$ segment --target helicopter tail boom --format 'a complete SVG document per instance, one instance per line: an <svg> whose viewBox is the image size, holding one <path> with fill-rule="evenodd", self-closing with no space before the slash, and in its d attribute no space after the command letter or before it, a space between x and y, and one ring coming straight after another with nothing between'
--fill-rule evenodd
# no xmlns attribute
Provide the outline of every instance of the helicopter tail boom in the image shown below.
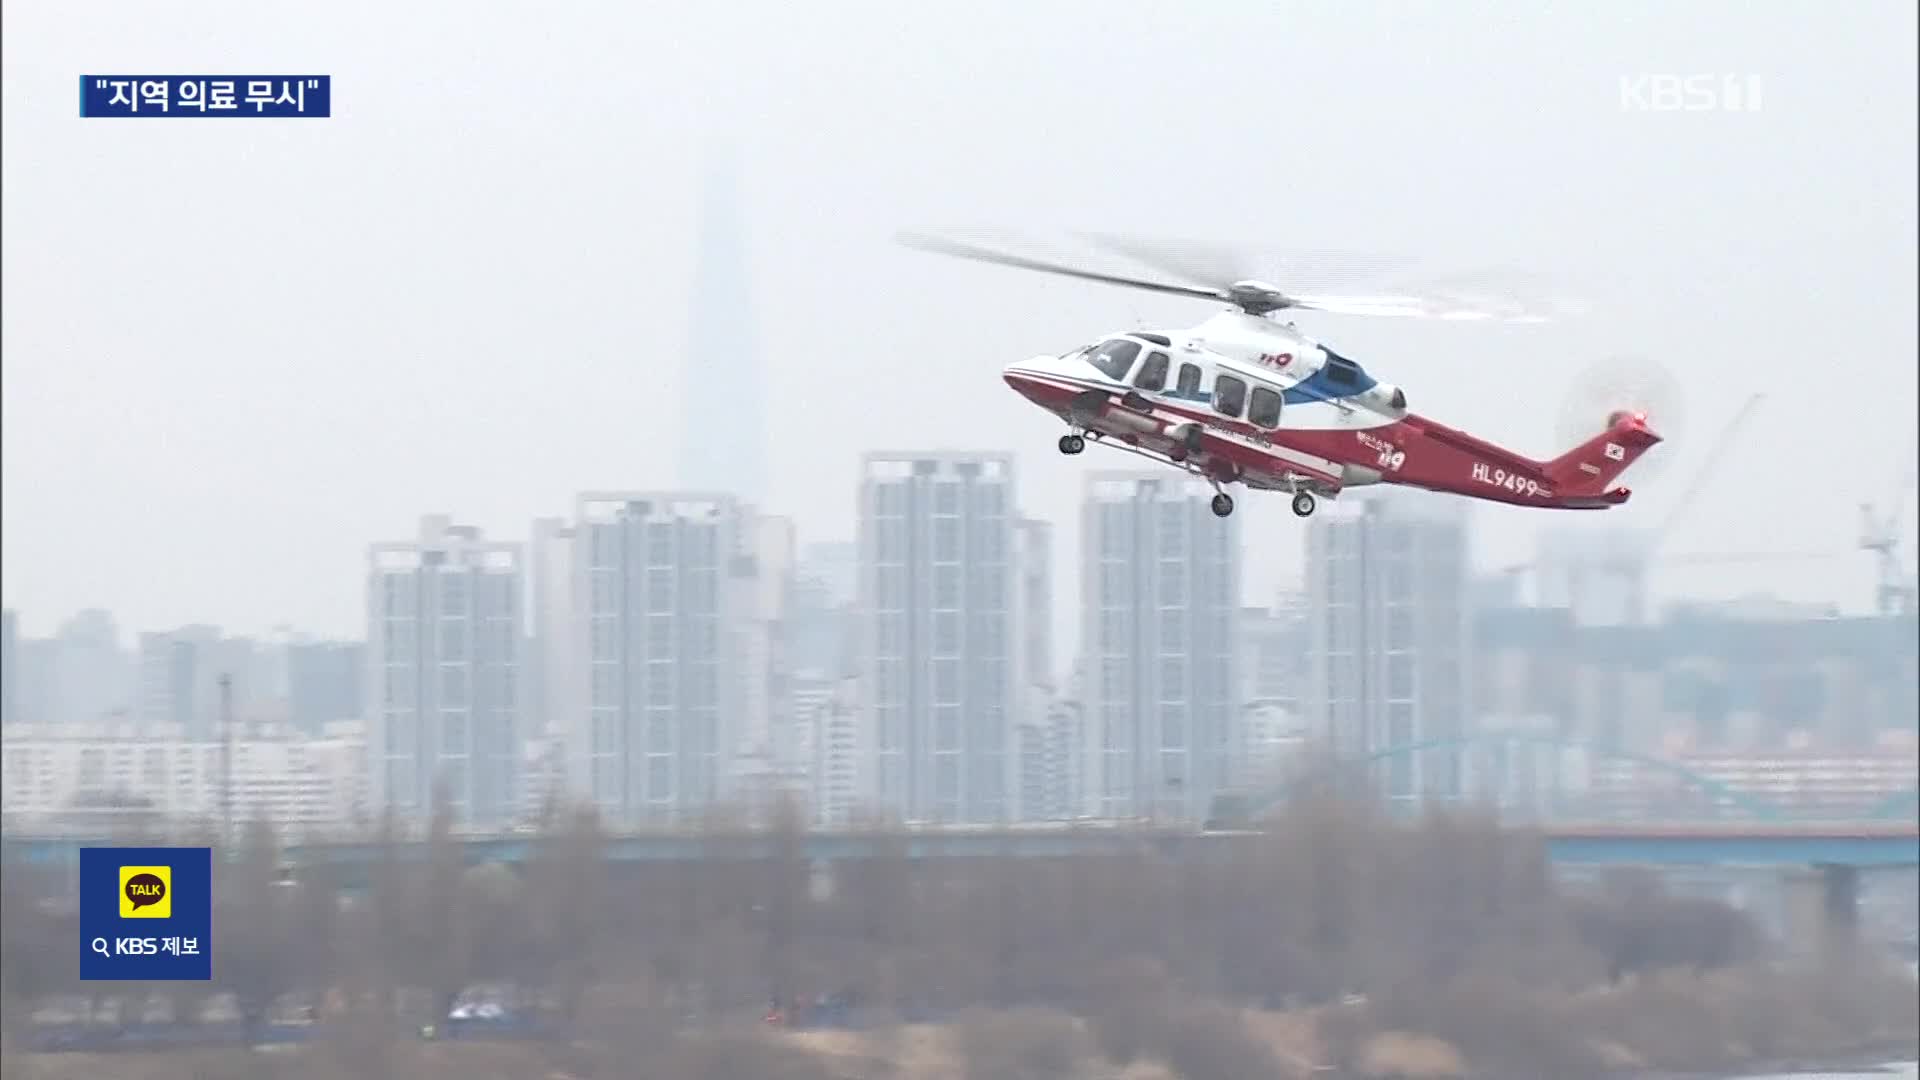
<svg viewBox="0 0 1920 1080"><path fill-rule="evenodd" d="M1606 430L1571 450L1543 464L1543 470L1557 493L1566 498L1604 495L1615 480L1635 461L1648 450L1663 440L1647 426L1644 415L1628 412L1617 412L1609 418Z"/></svg>

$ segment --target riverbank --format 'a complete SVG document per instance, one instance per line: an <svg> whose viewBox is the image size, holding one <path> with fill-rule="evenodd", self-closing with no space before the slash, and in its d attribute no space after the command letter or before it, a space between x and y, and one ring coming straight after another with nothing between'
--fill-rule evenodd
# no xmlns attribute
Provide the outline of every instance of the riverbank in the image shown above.
<svg viewBox="0 0 1920 1080"><path fill-rule="evenodd" d="M1160 1047L1118 1054L1093 1024L1046 1012L980 1014L952 1025L909 1025L872 1031L771 1032L747 1030L650 1042L651 1053L680 1064L736 1064L762 1080L820 1080L847 1075L887 1075L906 1080L957 1080L978 1076L1177 1080L1185 1076L1269 1075L1294 1080L1322 1075L1313 1056L1323 1049L1314 1024L1295 1014L1245 1013L1232 1025L1229 1014L1217 1011L1182 1023L1184 1030ZM322 1040L314 1045L270 1050L191 1050L95 1054L10 1054L8 1075L39 1080L203 1080L208 1077L289 1080L334 1080L383 1065L388 1075L485 1080L532 1075L562 1080L600 1074L599 1061L633 1061L636 1048L597 1044L395 1043L371 1054ZM1714 1071L1613 1070L1619 1080L1747 1080L1914 1075L1883 1069L1891 1061L1909 1061L1920 1054L1914 1040L1863 1045L1852 1052L1805 1059L1788 1058ZM1428 1036L1388 1033L1371 1039L1369 1049L1340 1075L1399 1080L1500 1080L1572 1075L1474 1067L1448 1044Z"/></svg>
<svg viewBox="0 0 1920 1080"><path fill-rule="evenodd" d="M1920 1040L1898 1040L1868 1044L1847 1053L1810 1058L1791 1058L1743 1065L1739 1070L1707 1073L1668 1073L1636 1077L1635 1080L1782 1080L1789 1077L1797 1078L1912 1077L1916 1072L1914 1064L1920 1057Z"/></svg>

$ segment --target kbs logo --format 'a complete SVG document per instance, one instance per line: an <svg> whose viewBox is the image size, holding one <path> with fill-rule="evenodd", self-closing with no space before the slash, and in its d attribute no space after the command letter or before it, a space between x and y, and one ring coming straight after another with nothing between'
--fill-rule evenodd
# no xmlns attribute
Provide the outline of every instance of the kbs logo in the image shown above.
<svg viewBox="0 0 1920 1080"><path fill-rule="evenodd" d="M1663 74L1649 73L1619 76L1620 106L1623 111L1642 112L1672 112L1681 111L1758 112L1761 106L1761 81L1759 75Z"/></svg>
<svg viewBox="0 0 1920 1080"><path fill-rule="evenodd" d="M172 914L171 879L173 870L167 866L121 866L119 870L119 913L121 918L146 918L169 919Z"/></svg>
<svg viewBox="0 0 1920 1080"><path fill-rule="evenodd" d="M1604 447L1603 451L1604 455L1608 460L1615 461L1620 461L1624 459L1624 449L1621 445L1609 442Z"/></svg>

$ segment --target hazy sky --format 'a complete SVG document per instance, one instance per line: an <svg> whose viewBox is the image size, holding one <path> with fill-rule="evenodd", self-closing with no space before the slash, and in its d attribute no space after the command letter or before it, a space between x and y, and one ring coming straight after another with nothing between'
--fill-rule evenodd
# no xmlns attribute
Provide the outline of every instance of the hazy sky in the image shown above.
<svg viewBox="0 0 1920 1080"><path fill-rule="evenodd" d="M1854 550L1859 501L1883 497L1909 466L1916 408L1915 11L1912 3L1276 3L762 4L758 5L215 3L8 3L4 23L4 596L35 634L81 606L110 606L127 630L205 621L252 633L281 622L336 635L361 632L366 544L411 536L420 513L441 510L510 539L584 490L672 485L682 422L727 424L728 369L700 370L711 412L679 417L701 155L718 140L734 144L751 253L751 306L769 384L775 511L797 514L804 540L850 537L858 455L865 448L1016 448L1023 508L1056 522L1071 553L1086 459L1057 455L1058 425L1004 388L1001 365L1143 322L1193 324L1208 306L934 258L890 243L899 227L1091 228L1265 249L1333 247L1402 253L1447 266L1518 265L1581 283L1601 313L1547 328L1302 318L1302 327L1407 388L1415 409L1534 454L1553 452L1562 401L1577 374L1614 353L1654 356L1688 389L1677 462L1623 510L1573 517L1490 507L1474 517L1480 562L1526 560L1538 524L1647 524L1663 516L1721 424L1755 388L1772 396L1668 542L1671 552L1828 550L1830 560L1669 575L1663 587L1866 601L1870 560ZM78 119L80 73L329 73L335 116L307 121L147 122ZM1755 74L1765 89L1758 113L1623 111L1622 74ZM1244 498L1253 590L1298 579L1302 531L1281 498Z"/></svg>

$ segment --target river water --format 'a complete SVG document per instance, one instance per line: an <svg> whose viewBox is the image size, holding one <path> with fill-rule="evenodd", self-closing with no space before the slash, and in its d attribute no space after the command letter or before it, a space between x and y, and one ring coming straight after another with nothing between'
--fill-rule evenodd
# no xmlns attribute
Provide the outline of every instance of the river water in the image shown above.
<svg viewBox="0 0 1920 1080"><path fill-rule="evenodd" d="M1742 1078L1742 1080L1915 1080L1920 1077L1920 1063L1912 1062L1889 1063L1876 1072L1814 1072L1758 1074Z"/></svg>

